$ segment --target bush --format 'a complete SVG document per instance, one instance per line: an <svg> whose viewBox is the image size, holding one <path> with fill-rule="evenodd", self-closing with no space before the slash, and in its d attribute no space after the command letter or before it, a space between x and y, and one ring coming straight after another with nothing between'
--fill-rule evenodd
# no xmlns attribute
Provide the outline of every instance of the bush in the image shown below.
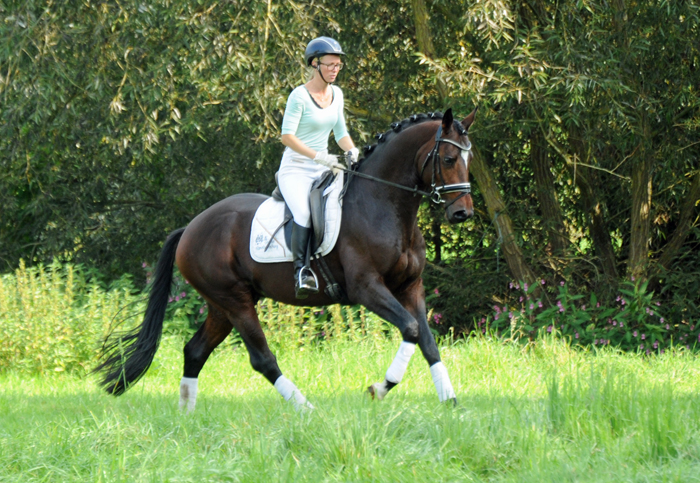
<svg viewBox="0 0 700 483"><path fill-rule="evenodd" d="M700 336L700 323L682 319L670 322L664 317L660 301L656 300L654 292L648 290L648 283L633 280L623 281L613 306L604 306L593 293L589 295L570 293L568 284L561 282L557 288L556 303L549 305L543 302L545 281L540 281L540 286L523 283L510 283L510 289L523 292L511 305L495 305L492 320L482 319L479 325L483 333L487 331L487 325L497 334L514 338L531 338L541 331L560 333L575 344L596 346L613 345L625 350L639 350L647 353L662 352L672 346L682 345L689 349L695 348Z"/></svg>

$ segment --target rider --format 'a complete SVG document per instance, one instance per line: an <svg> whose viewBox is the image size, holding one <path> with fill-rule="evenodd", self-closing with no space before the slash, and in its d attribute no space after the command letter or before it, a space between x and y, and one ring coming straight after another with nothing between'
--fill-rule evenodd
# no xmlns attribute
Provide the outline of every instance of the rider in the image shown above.
<svg viewBox="0 0 700 483"><path fill-rule="evenodd" d="M306 251L311 232L311 218L308 195L313 181L329 169L336 170L343 167L336 156L328 153L328 140L331 130L341 149L349 154L352 162L356 162L359 153L347 131L343 112L344 104L343 94L340 88L332 85L343 65L341 56L346 55L337 41L328 37L320 37L310 41L305 50L305 64L313 68L311 80L295 88L288 97L281 130L281 141L286 146L278 173L278 185L293 216L291 247L293 258L296 297L301 299L319 291L315 281L309 270L304 270Z"/></svg>

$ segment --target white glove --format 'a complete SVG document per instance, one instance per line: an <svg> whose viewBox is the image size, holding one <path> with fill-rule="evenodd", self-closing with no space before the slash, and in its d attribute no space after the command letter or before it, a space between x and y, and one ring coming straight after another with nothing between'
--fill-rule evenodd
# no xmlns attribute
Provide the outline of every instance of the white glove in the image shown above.
<svg viewBox="0 0 700 483"><path fill-rule="evenodd" d="M351 148L347 153L350 157L350 163L353 164L357 163L359 158L359 149L355 147Z"/></svg>
<svg viewBox="0 0 700 483"><path fill-rule="evenodd" d="M325 151L318 151L313 161L319 164L326 166L332 170L334 175L337 175L344 167L338 160L338 156L329 154Z"/></svg>

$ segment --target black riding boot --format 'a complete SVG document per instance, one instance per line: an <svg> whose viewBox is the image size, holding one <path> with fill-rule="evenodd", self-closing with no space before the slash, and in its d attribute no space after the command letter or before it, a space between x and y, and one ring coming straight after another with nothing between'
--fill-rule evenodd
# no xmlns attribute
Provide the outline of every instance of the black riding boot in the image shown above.
<svg viewBox="0 0 700 483"><path fill-rule="evenodd" d="M293 222L291 242L291 249L293 257L294 274L295 282L295 293L297 299L306 299L308 295L317 293L318 289L316 281L309 268L305 268L306 253L311 233L311 228L305 228Z"/></svg>

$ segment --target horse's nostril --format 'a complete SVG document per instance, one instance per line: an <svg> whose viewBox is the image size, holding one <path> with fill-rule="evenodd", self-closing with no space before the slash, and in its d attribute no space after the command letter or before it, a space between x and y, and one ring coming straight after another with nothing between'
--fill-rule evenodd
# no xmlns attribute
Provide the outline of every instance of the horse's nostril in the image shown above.
<svg viewBox="0 0 700 483"><path fill-rule="evenodd" d="M456 212L455 212L452 217L454 221L461 222L461 221L465 221L469 216L466 210L460 210Z"/></svg>

